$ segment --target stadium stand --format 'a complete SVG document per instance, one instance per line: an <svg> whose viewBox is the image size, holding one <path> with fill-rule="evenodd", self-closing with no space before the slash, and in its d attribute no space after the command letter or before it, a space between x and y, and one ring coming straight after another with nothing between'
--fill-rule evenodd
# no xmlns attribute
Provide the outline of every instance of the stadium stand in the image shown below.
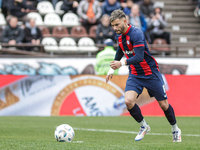
<svg viewBox="0 0 200 150"><path fill-rule="evenodd" d="M64 15L62 19L62 23L63 25L68 27L79 26L80 25L78 16L76 14L72 13L68 13L64 14Z"/></svg>
<svg viewBox="0 0 200 150"><path fill-rule="evenodd" d="M54 51L58 51L59 49L57 41L55 39L51 37L47 37L43 38L43 39L41 43L44 45L44 50L48 52Z"/></svg>
<svg viewBox="0 0 200 150"><path fill-rule="evenodd" d="M63 9L62 11L61 8L62 4L63 6L63 1L60 1L56 3L55 9L55 13L57 13L59 15L63 15L64 13Z"/></svg>
<svg viewBox="0 0 200 150"><path fill-rule="evenodd" d="M193 12L195 5L192 3L188 1L183 0L179 0L175 1L171 0L167 1L168 0L161 0L163 1L165 5L163 9L164 12L170 16L172 16L168 18L168 26L166 27L166 31L168 31L172 33L172 40L171 44L174 45L192 45L196 46L195 45L199 47L200 45L199 41L200 37L199 27L200 23L200 19L194 17ZM183 50L188 48L184 47L180 48ZM185 40L179 40L181 39L187 39ZM186 41L186 43L182 43L185 41Z"/></svg>
<svg viewBox="0 0 200 150"><path fill-rule="evenodd" d="M170 48L169 48L167 43L165 39L159 38L158 38L154 40L153 45L157 45L157 47L152 47L153 50L162 51L169 52L170 50ZM158 45L167 46L165 47L158 47Z"/></svg>
<svg viewBox="0 0 200 150"><path fill-rule="evenodd" d="M51 37L51 35L48 27L43 26L39 26L37 27L41 30L43 37Z"/></svg>
<svg viewBox="0 0 200 150"><path fill-rule="evenodd" d="M44 24L44 23L40 14L36 12L31 12L26 15L30 18L34 18L36 21L36 25L39 26L43 26Z"/></svg>
<svg viewBox="0 0 200 150"><path fill-rule="evenodd" d="M58 14L54 13L49 13L45 15L44 18L44 25L48 27L61 26L62 24L61 20Z"/></svg>
<svg viewBox="0 0 200 150"><path fill-rule="evenodd" d="M0 15L0 26L2 26L6 25L6 21L4 16L1 12Z"/></svg>
<svg viewBox="0 0 200 150"><path fill-rule="evenodd" d="M94 42L91 38L87 37L83 37L79 39L78 43L78 47L79 51L84 52L94 52L98 51L98 47L96 47Z"/></svg>
<svg viewBox="0 0 200 150"><path fill-rule="evenodd" d="M85 27L83 26L74 26L73 28L72 26L71 33L71 37L79 38L84 37L88 37L88 35Z"/></svg>
<svg viewBox="0 0 200 150"><path fill-rule="evenodd" d="M71 52L77 52L78 50L78 46L77 48L76 43L74 39L73 38L65 37L66 38L62 38L59 43L59 49L60 51Z"/></svg>
<svg viewBox="0 0 200 150"><path fill-rule="evenodd" d="M62 26L55 26L52 31L52 37L61 38L65 37L69 37L70 35L67 28L66 28Z"/></svg>
<svg viewBox="0 0 200 150"><path fill-rule="evenodd" d="M88 33L81 30L81 32L85 34L80 34L77 31L80 25L80 20L77 14L70 12L63 14L61 8L63 1L58 1L54 10L52 3L46 1L40 1L37 6L38 13L34 12L30 12L27 16L30 18L36 18L36 24L42 32L43 36L44 37L53 37L53 40L46 39L44 38L43 42L48 44L49 40L51 44L47 45L46 44L44 48L48 51L59 51L61 47L56 44L62 42L68 44L63 37L71 37L75 38L75 41L78 41L78 48L76 45L76 50L72 52L79 51L92 51L88 48L87 50L88 45L92 45L93 49L92 52L98 51L99 49L95 46L94 40L96 36L97 25L91 26ZM154 45L149 44L151 50L161 50L168 51L169 48L176 53L175 54L170 56L176 56L179 52L185 56L189 55L189 50L194 49L195 53L193 54L200 54L198 51L200 51L200 42L199 44L200 37L200 33L199 29L200 19L194 17L194 10L196 7L196 5L186 0L151 0L154 2L161 2L163 5L163 11L167 20L168 24L164 30L171 33L171 45L166 45L165 41L160 39L156 39L153 44ZM0 13L0 34L6 23L5 16ZM87 44L83 47L84 43L79 41L86 41L84 42L91 41L91 39L93 44ZM53 46L52 50L47 46L52 45L53 42L57 47ZM96 44L99 47L104 47L100 44ZM90 37L89 40L85 37ZM82 27L86 29L86 26ZM66 39L72 42L72 40ZM80 49L82 44L82 50ZM74 45L74 42L71 43ZM58 21L54 21L57 19Z"/></svg>
<svg viewBox="0 0 200 150"><path fill-rule="evenodd" d="M3 26L0 26L0 39L3 31Z"/></svg>
<svg viewBox="0 0 200 150"><path fill-rule="evenodd" d="M52 4L50 2L46 1L42 1L37 4L37 9L42 16L43 14L43 16L49 13L54 13L54 9Z"/></svg>
<svg viewBox="0 0 200 150"><path fill-rule="evenodd" d="M93 25L93 27L92 25L89 31L89 37L94 38L96 38L96 35L97 25Z"/></svg>

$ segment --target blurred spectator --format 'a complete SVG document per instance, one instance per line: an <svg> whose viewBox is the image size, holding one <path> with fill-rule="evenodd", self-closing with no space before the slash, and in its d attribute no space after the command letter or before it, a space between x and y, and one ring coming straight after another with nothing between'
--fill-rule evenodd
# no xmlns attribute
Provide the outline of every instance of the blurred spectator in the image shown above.
<svg viewBox="0 0 200 150"><path fill-rule="evenodd" d="M2 6L2 0L0 0L0 13L2 10L1 11Z"/></svg>
<svg viewBox="0 0 200 150"><path fill-rule="evenodd" d="M81 21L82 25L86 27L87 29L88 31L89 29L92 25L98 24L99 20L101 16L102 11L98 1L96 0L82 0L79 4L77 11L78 14L81 19Z"/></svg>
<svg viewBox="0 0 200 150"><path fill-rule="evenodd" d="M55 10L56 3L60 0L37 0L38 2L43 1L50 1L52 4Z"/></svg>
<svg viewBox="0 0 200 150"><path fill-rule="evenodd" d="M121 5L124 9L124 5L126 8L126 2L129 0L117 0L118 2L122 4L123 3L125 4ZM132 0L133 3L137 3L141 1L142 0Z"/></svg>
<svg viewBox="0 0 200 150"><path fill-rule="evenodd" d="M197 0L197 4L195 9L194 12L194 16L196 17L200 17L200 0Z"/></svg>
<svg viewBox="0 0 200 150"><path fill-rule="evenodd" d="M26 28L24 30L24 42L27 43L32 43L34 45L39 45L43 37L42 38L42 34L40 30L35 24L35 19L31 18L29 21L29 22L26 23ZM32 50L32 48L27 47L26 50Z"/></svg>
<svg viewBox="0 0 200 150"><path fill-rule="evenodd" d="M37 0L28 0L27 3L27 5L31 5L36 11L36 9L38 2Z"/></svg>
<svg viewBox="0 0 200 150"><path fill-rule="evenodd" d="M110 39L108 39L104 41L104 44L107 46L104 48L105 49L101 51L97 54L96 59L96 63L95 70L96 70L98 75L106 75L110 68L110 61L114 61L113 60L115 56L116 52L114 49L113 45L113 41ZM119 69L115 70L114 74L116 75L118 74L118 70Z"/></svg>
<svg viewBox="0 0 200 150"><path fill-rule="evenodd" d="M9 19L13 16L17 17L19 21L21 21L25 22L29 21L29 18L27 17L27 13L31 12L30 11L29 7L26 3L26 0L8 0L7 5L8 11L9 9L10 14L11 15L7 16L6 20L9 21Z"/></svg>
<svg viewBox="0 0 200 150"><path fill-rule="evenodd" d="M117 0L120 4L122 8L128 7L127 6L127 2L126 4L127 0Z"/></svg>
<svg viewBox="0 0 200 150"><path fill-rule="evenodd" d="M153 7L154 9L154 13L153 13L149 22L148 25L151 41L152 44L153 42L156 38L162 38L166 40L168 45L169 44L171 43L170 38L170 32L165 32L164 29L167 25L167 23L164 17L164 14L162 12L162 7L163 7L160 3L156 2Z"/></svg>
<svg viewBox="0 0 200 150"><path fill-rule="evenodd" d="M110 27L110 22L109 17L110 19L109 15L106 14L102 16L101 21L101 22L98 26L96 32L96 36L97 42L98 44L102 44L104 40L109 39L107 38L112 38L110 39L114 40L115 34L115 33L111 26Z"/></svg>
<svg viewBox="0 0 200 150"><path fill-rule="evenodd" d="M129 15L131 12L131 8L133 5L134 4L132 0L127 0L126 5L126 6L123 10L126 15Z"/></svg>
<svg viewBox="0 0 200 150"><path fill-rule="evenodd" d="M18 25L18 19L15 17L11 17L9 21L9 23L5 29L3 30L2 37L2 43L7 43L11 45L15 45L17 43L21 43L24 37L24 35L23 31Z"/></svg>
<svg viewBox="0 0 200 150"><path fill-rule="evenodd" d="M129 15L126 15L126 18L127 24L130 24L130 20Z"/></svg>
<svg viewBox="0 0 200 150"><path fill-rule="evenodd" d="M146 19L147 17L147 23L150 17L150 14L154 13L153 12L153 7L154 3L150 0L143 0L140 4L140 10L143 14L145 17Z"/></svg>
<svg viewBox="0 0 200 150"><path fill-rule="evenodd" d="M145 18L142 13L140 13L139 9L139 5L137 4L133 4L132 9L131 7L131 12L129 16L130 16L130 24L140 29L145 33L147 29L147 24L145 20Z"/></svg>
<svg viewBox="0 0 200 150"><path fill-rule="evenodd" d="M1 12L5 15L3 16L7 16L7 0L0 0L1 1L0 4L1 5L0 8L0 12Z"/></svg>
<svg viewBox="0 0 200 150"><path fill-rule="evenodd" d="M61 6L61 10L64 10L66 14L68 11L71 11L76 14L77 10L79 4L78 1L70 0L63 0L63 5Z"/></svg>
<svg viewBox="0 0 200 150"><path fill-rule="evenodd" d="M102 15L107 14L110 16L113 11L117 9L121 9L121 6L119 2L116 1L118 0L105 0L102 5Z"/></svg>

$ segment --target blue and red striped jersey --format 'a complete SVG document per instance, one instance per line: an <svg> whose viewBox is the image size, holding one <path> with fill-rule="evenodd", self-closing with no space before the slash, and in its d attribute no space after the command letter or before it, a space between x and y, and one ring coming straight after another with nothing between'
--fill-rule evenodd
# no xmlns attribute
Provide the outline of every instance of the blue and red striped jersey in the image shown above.
<svg viewBox="0 0 200 150"><path fill-rule="evenodd" d="M129 25L129 27L126 32L118 37L118 46L119 44L115 58L115 60L119 60L125 55L127 59L127 65L129 65L129 73L138 76L144 76L151 75L153 71L159 71L157 62L156 61L154 57L150 54L145 38L144 33L139 29L133 26Z"/></svg>

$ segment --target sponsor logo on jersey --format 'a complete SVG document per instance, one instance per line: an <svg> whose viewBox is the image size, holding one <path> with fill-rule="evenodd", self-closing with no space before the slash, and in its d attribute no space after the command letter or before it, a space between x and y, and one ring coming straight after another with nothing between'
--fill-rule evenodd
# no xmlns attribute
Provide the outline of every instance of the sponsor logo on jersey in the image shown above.
<svg viewBox="0 0 200 150"><path fill-rule="evenodd" d="M125 54L133 54L134 53L134 49L132 49L132 51L126 50L122 52Z"/></svg>

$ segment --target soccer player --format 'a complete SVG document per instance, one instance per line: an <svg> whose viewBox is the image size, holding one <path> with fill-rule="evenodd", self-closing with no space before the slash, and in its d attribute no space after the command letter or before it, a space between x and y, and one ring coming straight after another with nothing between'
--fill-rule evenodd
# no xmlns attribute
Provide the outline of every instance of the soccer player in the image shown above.
<svg viewBox="0 0 200 150"><path fill-rule="evenodd" d="M111 24L116 33L119 35L118 40L118 48L115 56L115 60L110 63L111 67L106 77L106 82L108 82L110 77L112 78L114 70L118 69L120 67L125 65L129 65L129 76L126 83L125 92L125 103L130 114L140 125L140 130L138 134L135 138L135 141L139 141L143 139L145 134L150 130L150 126L146 122L143 116L139 107L136 103L136 99L142 92L144 86L148 91L148 92L151 97L155 97L160 106L164 113L169 123L171 124L173 137L173 142L181 142L181 131L178 127L176 121L175 115L172 106L168 103L163 80L156 61L151 55L148 48L143 32L139 29L129 24L127 24L126 17L123 11L119 10L116 10L112 12L110 19ZM127 59L121 59L125 55Z"/></svg>

